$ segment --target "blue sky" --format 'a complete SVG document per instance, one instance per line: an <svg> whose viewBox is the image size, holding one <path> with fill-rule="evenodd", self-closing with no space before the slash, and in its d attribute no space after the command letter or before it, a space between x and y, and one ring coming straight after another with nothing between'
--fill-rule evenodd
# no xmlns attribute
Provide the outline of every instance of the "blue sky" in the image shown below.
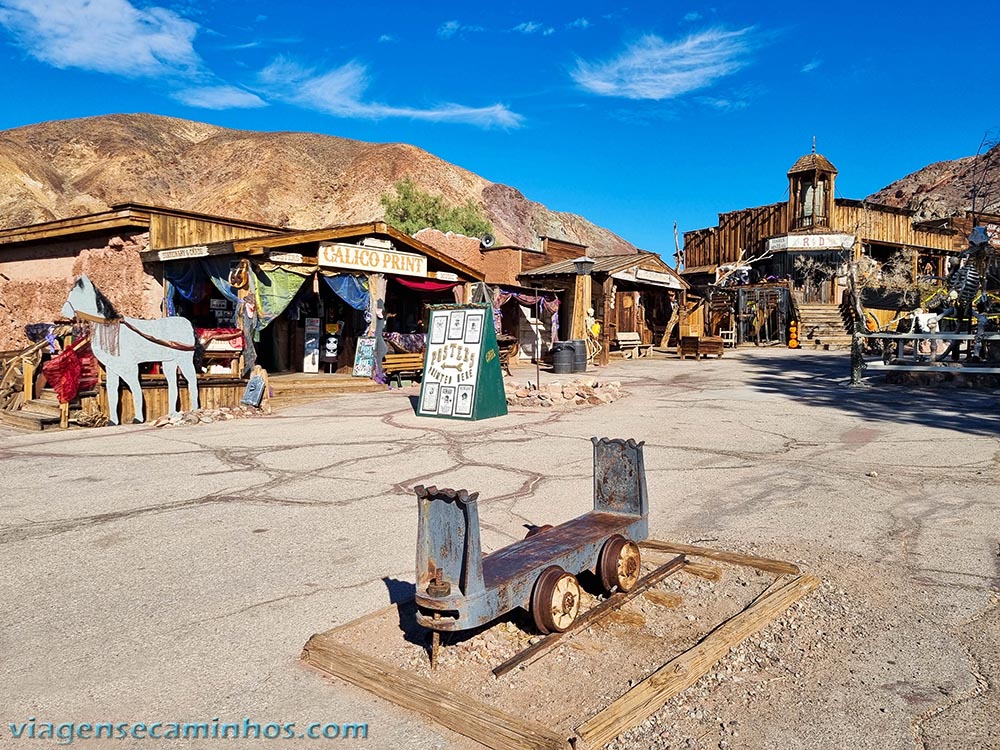
<svg viewBox="0 0 1000 750"><path fill-rule="evenodd" d="M816 136L819 149L839 168L838 195L859 199L925 164L975 153L985 133L1000 127L997 60L988 31L997 12L991 2L766 2L552 3L340 2L73 0L0 0L0 130L40 121L121 112L152 112L244 129L310 131L369 141L411 143L494 181L509 184L551 208L579 213L646 249L673 254L672 222L684 231L714 224L718 212L783 200L787 187L785 172Z"/></svg>

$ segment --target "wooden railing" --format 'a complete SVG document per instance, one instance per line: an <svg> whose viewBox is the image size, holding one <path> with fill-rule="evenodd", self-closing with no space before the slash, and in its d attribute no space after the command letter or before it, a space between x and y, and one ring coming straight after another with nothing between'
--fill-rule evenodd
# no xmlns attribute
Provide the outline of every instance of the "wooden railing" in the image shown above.
<svg viewBox="0 0 1000 750"><path fill-rule="evenodd" d="M866 339L883 342L883 356L878 360L865 360L866 369L872 371L930 372L958 374L1000 374L1000 333L968 334L945 332L931 333L863 333L855 334ZM976 344L980 347L976 356Z"/></svg>

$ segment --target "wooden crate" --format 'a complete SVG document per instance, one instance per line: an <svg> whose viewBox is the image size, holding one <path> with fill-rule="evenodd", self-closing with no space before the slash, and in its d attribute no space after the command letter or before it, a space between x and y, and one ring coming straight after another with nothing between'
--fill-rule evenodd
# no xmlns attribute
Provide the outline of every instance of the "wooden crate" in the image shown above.
<svg viewBox="0 0 1000 750"><path fill-rule="evenodd" d="M722 358L724 347L724 340L720 337L682 336L680 344L678 347L678 355L682 359L692 355L695 359L699 359L703 356L713 355Z"/></svg>

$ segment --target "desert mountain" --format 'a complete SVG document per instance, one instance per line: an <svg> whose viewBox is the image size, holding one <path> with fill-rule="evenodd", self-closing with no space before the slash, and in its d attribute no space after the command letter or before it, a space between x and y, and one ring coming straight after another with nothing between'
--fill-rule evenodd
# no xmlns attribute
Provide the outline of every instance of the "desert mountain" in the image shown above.
<svg viewBox="0 0 1000 750"><path fill-rule="evenodd" d="M47 122L0 132L0 229L102 211L117 203L142 203L307 229L383 218L379 197L406 175L426 192L442 194L448 203L460 204L470 199L483 207L501 242L534 248L539 234L587 245L595 255L635 253L634 245L575 214L554 212L505 185L494 183L418 148L402 143L376 144L317 134L234 130L196 122L148 114L130 114Z"/></svg>
<svg viewBox="0 0 1000 750"><path fill-rule="evenodd" d="M1000 144L978 156L972 156L950 161L937 162L910 174L869 196L867 200L881 204L910 209L916 211L918 219L943 218L972 209L972 197L975 191L977 195L976 210L981 213L1000 213Z"/></svg>

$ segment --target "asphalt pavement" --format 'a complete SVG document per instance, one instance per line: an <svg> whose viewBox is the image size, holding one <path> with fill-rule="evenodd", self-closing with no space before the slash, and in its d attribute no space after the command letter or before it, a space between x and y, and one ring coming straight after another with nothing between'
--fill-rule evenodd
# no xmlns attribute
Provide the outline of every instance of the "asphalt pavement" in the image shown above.
<svg viewBox="0 0 1000 750"><path fill-rule="evenodd" d="M776 747L970 748L997 739L1000 627L1000 411L997 392L957 389L849 388L846 354L744 348L717 360L639 359L590 372L595 379L620 380L630 395L612 404L568 409L515 409L506 417L472 423L416 417L410 390L336 397L287 409L270 417L167 428L133 426L0 437L0 747L25 750L58 745L12 738L9 723L163 721L368 722L368 740L328 748L465 748L468 742L415 716L304 668L297 657L309 636L403 598L412 589L416 527L415 484L479 490L484 552L523 538L525 524L558 523L590 510L592 435L644 439L653 537L760 551L794 560L846 590L893 627L874 645L845 650L844 673L864 675L878 660L881 672L870 679L838 683L838 711L789 710ZM242 749L231 743L77 742L74 747ZM518 382L534 379L534 368L514 368ZM874 596L876 578L893 596ZM908 700L910 686L924 699Z"/></svg>

